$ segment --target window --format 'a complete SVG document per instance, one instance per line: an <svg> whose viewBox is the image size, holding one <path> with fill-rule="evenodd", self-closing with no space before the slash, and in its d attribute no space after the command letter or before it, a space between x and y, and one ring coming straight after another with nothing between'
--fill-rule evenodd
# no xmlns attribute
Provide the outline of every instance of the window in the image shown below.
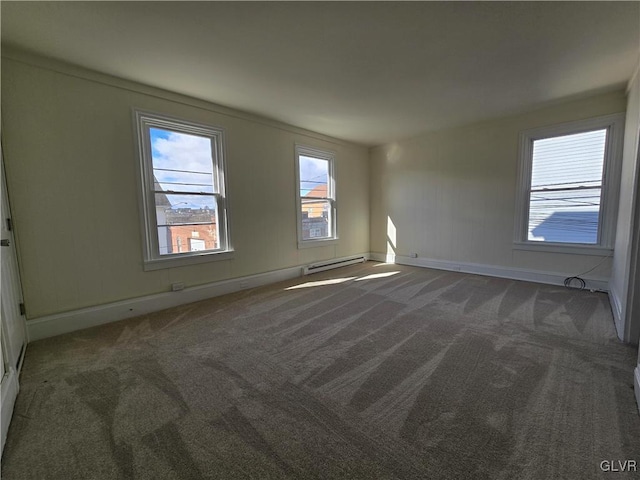
<svg viewBox="0 0 640 480"><path fill-rule="evenodd" d="M333 153L298 145L296 149L297 196L298 242L299 247L322 245L337 239L336 226L335 168L335 161Z"/></svg>
<svg viewBox="0 0 640 480"><path fill-rule="evenodd" d="M230 252L227 228L227 214L226 210L223 133L222 129L192 123L143 112L135 111L140 157L140 179L142 191L142 211L144 222L144 242L145 269L163 268L229 257L221 254Z"/></svg>
<svg viewBox="0 0 640 480"><path fill-rule="evenodd" d="M602 254L603 249L608 250L612 248L617 209L623 118L622 114L603 117L527 131L521 135L521 151L520 178L516 224L516 248L535 249L561 252Z"/></svg>

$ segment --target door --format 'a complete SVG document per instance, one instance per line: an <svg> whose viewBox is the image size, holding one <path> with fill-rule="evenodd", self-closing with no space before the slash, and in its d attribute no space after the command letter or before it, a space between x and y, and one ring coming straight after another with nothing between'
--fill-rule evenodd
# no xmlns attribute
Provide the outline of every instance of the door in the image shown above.
<svg viewBox="0 0 640 480"><path fill-rule="evenodd" d="M19 387L19 374L26 344L26 324L24 316L21 311L22 295L17 259L11 223L11 218L7 193L1 147L0 148L0 182L1 186L0 207L0 237L1 241L0 252L1 273L0 284L0 348L2 359L0 391L1 399L1 417L0 421L1 449L3 450Z"/></svg>

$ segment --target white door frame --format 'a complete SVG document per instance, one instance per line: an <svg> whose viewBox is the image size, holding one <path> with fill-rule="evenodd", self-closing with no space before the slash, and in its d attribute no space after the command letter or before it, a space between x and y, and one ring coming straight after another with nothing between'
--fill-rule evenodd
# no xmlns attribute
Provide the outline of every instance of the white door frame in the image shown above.
<svg viewBox="0 0 640 480"><path fill-rule="evenodd" d="M0 246L0 258L2 274L0 278L0 349L3 366L0 381L0 453L4 448L5 443L19 388L19 376L25 354L27 342L27 334L25 318L20 307L23 300L13 233L7 220L11 218L8 195L6 185L2 149L0 144L0 182L1 192L0 215L0 230L3 243L8 242L8 246Z"/></svg>

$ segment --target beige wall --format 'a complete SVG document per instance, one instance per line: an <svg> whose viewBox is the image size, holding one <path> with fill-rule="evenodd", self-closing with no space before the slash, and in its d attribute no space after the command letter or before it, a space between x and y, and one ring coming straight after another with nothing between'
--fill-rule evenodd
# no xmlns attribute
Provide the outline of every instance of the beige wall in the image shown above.
<svg viewBox="0 0 640 480"><path fill-rule="evenodd" d="M170 93L46 61L20 58L2 60L2 114L5 158L29 319L166 291L176 281L191 286L370 251L403 255L416 252L422 258L567 274L581 273L600 261L600 257L513 250L514 214L519 133L526 129L624 111L627 101L622 91L557 104L523 114L435 132L371 150ZM233 260L145 272L143 268L131 107L168 114L225 128L232 242L237 252ZM294 146L296 142L337 152L339 243L334 246L298 249L296 236ZM611 261L607 260L591 276L609 279ZM391 223L396 228L395 246L387 244Z"/></svg>
<svg viewBox="0 0 640 480"><path fill-rule="evenodd" d="M527 129L626 111L626 100L624 90L552 105L527 113L462 127L444 130L372 149L371 156L371 252L405 255L416 254L422 258L507 268L559 273L566 276L582 273L600 261L601 257L515 250L513 246L516 190L520 132ZM606 260L591 276L608 280L611 260ZM396 237L395 246L389 243L387 230L392 230L395 225Z"/></svg>
<svg viewBox="0 0 640 480"><path fill-rule="evenodd" d="M640 126L640 77L636 75L628 90L628 105L626 117L619 210L615 247L610 284L610 289L614 314L616 318L619 336L628 342L637 343L640 332L640 310L636 311L636 318L632 321L630 312L633 299L633 278L637 273L632 271L633 252L632 248L634 240L638 242L638 230L640 226L636 222L638 213L634 211L634 206L637 202L638 177L640 169L638 157ZM635 288L639 288L640 284L636 284Z"/></svg>
<svg viewBox="0 0 640 480"><path fill-rule="evenodd" d="M184 97L41 60L36 67L31 60L4 58L2 62L2 113L4 154L21 266L22 279L28 318L32 318L167 291L173 282L183 282L189 286L258 273L369 251L369 183L368 149L259 119ZM136 175L137 156L132 123L132 106L225 128L226 136L231 238L236 252L233 260L145 272L142 267L142 250ZM333 246L297 249L294 150L295 142L336 151L339 243Z"/></svg>

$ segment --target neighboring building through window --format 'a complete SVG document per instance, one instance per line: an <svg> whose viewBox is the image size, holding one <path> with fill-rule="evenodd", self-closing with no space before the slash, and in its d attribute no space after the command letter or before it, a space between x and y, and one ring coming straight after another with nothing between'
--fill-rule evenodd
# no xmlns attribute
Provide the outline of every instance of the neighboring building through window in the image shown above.
<svg viewBox="0 0 640 480"><path fill-rule="evenodd" d="M298 232L298 243L300 247L324 244L329 241L337 239L336 226L335 168L335 159L333 153L312 148L298 145L296 151L297 192Z"/></svg>
<svg viewBox="0 0 640 480"><path fill-rule="evenodd" d="M149 268L160 268L216 258L210 254L229 253L225 188L223 134L221 129L137 111L136 117L140 154L140 166L145 238L145 265Z"/></svg>
<svg viewBox="0 0 640 480"><path fill-rule="evenodd" d="M521 162L520 166L519 203L516 221L516 245L523 247L554 249L570 248L581 249L612 249L619 180L619 161L623 128L621 115L612 115L572 123L532 130L523 133L521 140Z"/></svg>

